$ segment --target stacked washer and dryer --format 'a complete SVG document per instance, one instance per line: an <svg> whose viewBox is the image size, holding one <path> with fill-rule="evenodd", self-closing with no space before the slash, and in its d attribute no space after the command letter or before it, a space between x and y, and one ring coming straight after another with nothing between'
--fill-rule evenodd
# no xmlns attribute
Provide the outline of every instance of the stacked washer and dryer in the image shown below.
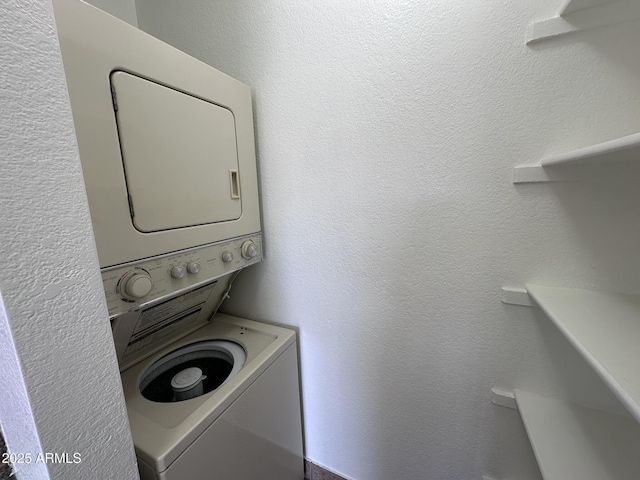
<svg viewBox="0 0 640 480"><path fill-rule="evenodd" d="M254 141L251 93L247 86L143 32L79 0L54 0L54 9L105 292L140 474L143 480L302 480L303 474L301 422L296 337L292 330L216 313L239 271L262 260L262 240Z"/></svg>

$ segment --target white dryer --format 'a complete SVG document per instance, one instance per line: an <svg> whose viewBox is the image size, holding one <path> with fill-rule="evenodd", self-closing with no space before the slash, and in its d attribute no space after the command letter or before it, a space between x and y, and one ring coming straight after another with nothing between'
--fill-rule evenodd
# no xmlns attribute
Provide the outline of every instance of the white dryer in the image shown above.
<svg viewBox="0 0 640 480"><path fill-rule="evenodd" d="M135 448L142 480L303 480L303 465L296 334L290 330L216 313L238 272L262 260L262 240L254 144L251 93L248 86L80 0L54 0L54 9L105 292Z"/></svg>

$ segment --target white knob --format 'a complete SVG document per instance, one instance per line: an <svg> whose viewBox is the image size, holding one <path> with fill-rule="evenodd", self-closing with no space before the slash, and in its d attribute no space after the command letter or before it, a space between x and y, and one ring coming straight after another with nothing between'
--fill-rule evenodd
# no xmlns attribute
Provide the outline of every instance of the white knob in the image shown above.
<svg viewBox="0 0 640 480"><path fill-rule="evenodd" d="M184 266L174 266L171 270L171 276L175 279L180 279L184 277L186 273L186 270Z"/></svg>
<svg viewBox="0 0 640 480"><path fill-rule="evenodd" d="M193 274L197 273L199 272L201 267L199 262L190 262L189 264L188 262L187 269L188 273Z"/></svg>
<svg viewBox="0 0 640 480"><path fill-rule="evenodd" d="M136 272L134 273L130 273L123 281L123 287L121 291L125 297L132 300L145 297L151 290L153 286L153 284L150 276L143 272Z"/></svg>
<svg viewBox="0 0 640 480"><path fill-rule="evenodd" d="M224 251L226 252L223 252L222 257L223 262L227 263L232 261L234 257L233 253L228 251Z"/></svg>
<svg viewBox="0 0 640 480"><path fill-rule="evenodd" d="M258 256L259 252L258 245L249 240L242 244L241 250L242 252L242 256L246 259L250 259Z"/></svg>

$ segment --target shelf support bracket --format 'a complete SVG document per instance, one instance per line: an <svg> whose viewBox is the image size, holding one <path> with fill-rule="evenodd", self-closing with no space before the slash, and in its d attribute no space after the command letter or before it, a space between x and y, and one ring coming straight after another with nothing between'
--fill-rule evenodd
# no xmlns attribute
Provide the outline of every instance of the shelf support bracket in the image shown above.
<svg viewBox="0 0 640 480"><path fill-rule="evenodd" d="M495 387L491 389L491 402L496 405L499 406L516 410L518 409L514 393L502 390Z"/></svg>
<svg viewBox="0 0 640 480"><path fill-rule="evenodd" d="M525 288L503 287L501 295L501 301L506 304L531 307L536 307L538 306L533 299L529 296L528 292Z"/></svg>
<svg viewBox="0 0 640 480"><path fill-rule="evenodd" d="M518 166L514 167L513 176L513 184L548 182L555 182L566 181L566 178L558 172L547 169L541 165L535 165L531 166Z"/></svg>

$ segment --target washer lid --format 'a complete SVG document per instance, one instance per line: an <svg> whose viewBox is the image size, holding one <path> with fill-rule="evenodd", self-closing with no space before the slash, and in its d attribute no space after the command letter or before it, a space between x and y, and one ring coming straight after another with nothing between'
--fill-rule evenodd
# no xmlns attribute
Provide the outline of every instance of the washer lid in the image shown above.
<svg viewBox="0 0 640 480"><path fill-rule="evenodd" d="M233 113L228 109L180 91L122 71L111 73L112 90L132 222L136 229L147 233L239 219L242 212L235 119Z"/></svg>

